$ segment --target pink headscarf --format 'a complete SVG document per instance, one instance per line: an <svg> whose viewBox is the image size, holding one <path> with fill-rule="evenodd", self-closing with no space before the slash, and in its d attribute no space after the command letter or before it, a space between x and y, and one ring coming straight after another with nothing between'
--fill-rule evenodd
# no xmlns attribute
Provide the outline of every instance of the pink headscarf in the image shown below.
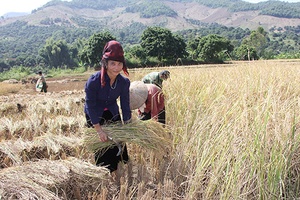
<svg viewBox="0 0 300 200"><path fill-rule="evenodd" d="M123 63L123 71L127 76L129 75L126 64L124 56L124 52L122 47L120 43L117 41L113 40L108 42L107 42L103 50L102 56L102 60L111 60L121 62ZM106 68L102 66L101 71L101 86L104 87L106 83L105 82L105 74L107 70Z"/></svg>

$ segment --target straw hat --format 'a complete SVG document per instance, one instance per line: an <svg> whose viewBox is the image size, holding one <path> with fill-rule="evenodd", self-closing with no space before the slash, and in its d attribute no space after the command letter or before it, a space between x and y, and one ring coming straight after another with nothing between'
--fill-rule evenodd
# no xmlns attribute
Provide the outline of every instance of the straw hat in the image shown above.
<svg viewBox="0 0 300 200"><path fill-rule="evenodd" d="M131 82L130 87L130 109L133 110L134 110L141 107L146 101L148 96L148 90L146 85L141 81L133 81L135 82Z"/></svg>

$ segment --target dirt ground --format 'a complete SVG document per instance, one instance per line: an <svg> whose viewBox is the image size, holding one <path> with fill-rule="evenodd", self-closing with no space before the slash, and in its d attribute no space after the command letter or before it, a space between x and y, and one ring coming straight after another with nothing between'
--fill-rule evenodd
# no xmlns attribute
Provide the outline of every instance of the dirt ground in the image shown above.
<svg viewBox="0 0 300 200"><path fill-rule="evenodd" d="M64 77L60 78L46 78L47 86L48 84L48 89L47 93L57 93L63 91L72 91L76 90L79 91L84 90L84 87L88 77L77 77L67 78ZM17 93L22 94L34 94L38 93L35 88L35 84L28 83L23 85L21 90Z"/></svg>
<svg viewBox="0 0 300 200"><path fill-rule="evenodd" d="M66 96L73 98L77 98L79 99L84 98L84 87L88 77L79 77L75 78L73 77L71 78L46 78L47 86L48 84L48 89L47 93L41 92L36 91L36 85L30 82L25 84L19 83L11 83L15 89L11 91L5 92L0 94L0 103L16 105L15 108L25 106L33 100L38 99L45 99L52 98L60 100Z"/></svg>

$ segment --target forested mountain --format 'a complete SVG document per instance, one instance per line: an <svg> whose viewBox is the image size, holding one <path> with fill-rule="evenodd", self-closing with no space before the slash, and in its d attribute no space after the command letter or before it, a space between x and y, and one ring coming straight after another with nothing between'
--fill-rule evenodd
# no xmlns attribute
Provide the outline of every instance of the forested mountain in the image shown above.
<svg viewBox="0 0 300 200"><path fill-rule="evenodd" d="M279 51L289 52L295 50L294 46L299 45L298 36L300 29L300 3L289 3L273 0L254 4L238 0L129 0L73 0L69 2L58 0L54 0L35 10L29 15L19 17L9 18L2 16L0 19L0 60L14 60L14 64L19 59L23 61L27 59L28 66L34 60L38 60L39 50L46 44L46 40L50 38L53 40L63 40L74 49L79 46L92 35L98 32L107 31L111 33L126 46L139 44L142 32L148 27L152 27L156 26L165 28L175 33L182 35L186 42L193 37L200 36L204 36L208 34L217 34L227 38L238 44L246 37L250 35L251 31L261 27L270 34L269 40L275 40L270 45L281 46Z"/></svg>
<svg viewBox="0 0 300 200"><path fill-rule="evenodd" d="M157 0L73 0L69 2L58 0L54 0L39 8L32 11L31 15L14 18L5 18L3 15L0 21L0 27L18 20L27 22L33 25L59 25L79 27L87 27L87 25L97 26L106 26L110 28L122 28L136 22L149 26L157 25L166 27L174 31L190 28L197 28L201 27L201 23L216 23L227 26L254 29L261 26L268 30L273 27L296 26L300 24L300 3L289 3L273 0L254 4L238 0L169 0L165 1Z"/></svg>

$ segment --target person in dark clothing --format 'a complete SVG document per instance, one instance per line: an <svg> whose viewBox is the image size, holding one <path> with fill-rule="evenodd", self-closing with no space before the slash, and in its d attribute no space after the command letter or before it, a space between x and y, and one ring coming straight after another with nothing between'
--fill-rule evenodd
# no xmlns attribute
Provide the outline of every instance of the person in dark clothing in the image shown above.
<svg viewBox="0 0 300 200"><path fill-rule="evenodd" d="M42 72L43 71L38 71L40 72L35 73L39 75L39 78L36 84L36 90L42 92L47 93L47 89L48 87L44 76Z"/></svg>
<svg viewBox="0 0 300 200"><path fill-rule="evenodd" d="M120 104L122 111L123 123L129 123L131 119L131 114L129 98L129 94L130 80L126 77L120 74L122 70L128 77L128 73L124 56L123 48L119 42L113 40L106 43L106 44L103 50L101 64L101 70L90 76L85 86L85 105L84 109L88 127L93 127L99 136L100 141L105 142L109 140L108 133L104 132L101 126L105 124L109 124L119 122L121 122L121 118L119 110L119 105L117 104L117 100L120 96ZM126 144L122 143L122 151L120 155L118 155L119 149L116 145L104 152L95 152L95 161L97 166L106 166L111 172L116 171L119 161L126 163L129 159Z"/></svg>
<svg viewBox="0 0 300 200"><path fill-rule="evenodd" d="M162 70L164 71L156 72L152 72L146 75L142 78L142 81L147 84L154 84L161 88L162 88L163 81L169 79L170 77L170 72L167 70Z"/></svg>

